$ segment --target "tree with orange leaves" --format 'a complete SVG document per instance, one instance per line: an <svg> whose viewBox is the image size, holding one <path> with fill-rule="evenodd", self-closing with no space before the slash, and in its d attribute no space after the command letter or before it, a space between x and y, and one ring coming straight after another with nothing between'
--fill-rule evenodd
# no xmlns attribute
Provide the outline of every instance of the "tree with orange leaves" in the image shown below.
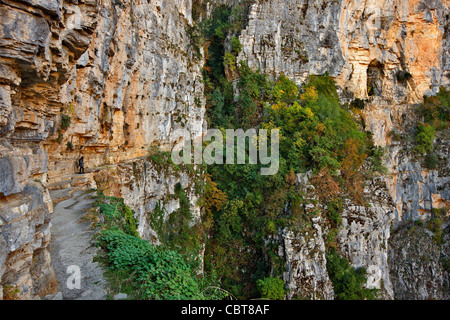
<svg viewBox="0 0 450 320"><path fill-rule="evenodd" d="M312 178L311 181L316 190L316 194L318 195L320 199L324 200L326 202L330 202L334 200L338 196L340 192L340 188L338 183L332 177L328 168L324 166L319 172L319 173Z"/></svg>
<svg viewBox="0 0 450 320"><path fill-rule="evenodd" d="M344 179L346 188L348 192L352 195L354 199L360 203L363 203L363 177L360 169L366 159L368 155L361 151L363 150L362 142L353 138L350 138L345 142L344 149L347 153L341 162L341 169L342 175Z"/></svg>

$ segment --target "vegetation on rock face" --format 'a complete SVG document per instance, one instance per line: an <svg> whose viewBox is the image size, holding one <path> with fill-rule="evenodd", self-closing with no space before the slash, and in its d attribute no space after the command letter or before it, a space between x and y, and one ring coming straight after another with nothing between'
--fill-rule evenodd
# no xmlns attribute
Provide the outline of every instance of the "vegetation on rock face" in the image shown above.
<svg viewBox="0 0 450 320"><path fill-rule="evenodd" d="M257 282L257 286L262 298L270 299L275 300L283 300L285 292L284 287L284 281L278 278L269 277L267 278L258 280Z"/></svg>
<svg viewBox="0 0 450 320"><path fill-rule="evenodd" d="M439 290L434 290L427 299L445 299L449 292L448 282L445 279L440 286L433 285L433 283L440 282L442 278L446 277L445 273L449 271L450 256L448 253L448 242L450 229L448 224L449 219L446 215L446 210L444 209L433 209L431 216L427 220L406 221L400 225L393 231L389 240L389 258L391 262L391 281L394 286L398 286L398 282L404 282L413 281L415 285L408 288L403 287L397 294L397 299L407 300L418 299L423 299L424 289L436 286ZM415 261L414 268L411 268L411 261Z"/></svg>
<svg viewBox="0 0 450 320"><path fill-rule="evenodd" d="M103 222L99 224L100 231L96 242L99 247L103 249L104 254L102 258L108 269L107 279L109 278L114 290L129 294L131 298L140 299L172 300L177 299L219 299L226 298L227 292L214 289L212 279L198 274L199 262L195 253L187 252L182 253L164 246L151 245L148 241L140 238L136 230L136 221L130 208L123 203L123 199L108 197L99 194L99 206Z"/></svg>
<svg viewBox="0 0 450 320"><path fill-rule="evenodd" d="M343 198L350 197L362 204L363 174L362 166L368 158L374 170L381 170L382 150L374 148L370 136L361 130L359 125L352 116L340 103L334 80L328 74L310 76L301 88L283 75L273 78L252 69L237 58L242 46L237 35L243 23L239 9L224 6L216 9L210 19L203 21L190 31L195 41L194 45L204 45L205 65L203 72L209 126L218 129L279 129L281 134L279 172L272 176L260 176L261 164L229 165L209 165L195 182L201 196L199 203L204 209L202 223L193 226L189 197L179 183L174 194L167 197L180 200L180 208L166 217L164 202L158 203L152 215L152 227L157 233L162 245L156 248L136 236L134 222L118 199L110 199L110 204L100 205L107 219L97 243L105 250L106 262L112 272L129 279L141 298L152 299L179 299L206 298L203 294L213 278L217 280L223 288L239 298L254 298L283 299L285 291L281 275L284 270L284 260L277 253L279 231L288 228L301 232L313 227L312 219L320 214L331 223L326 245L331 249L337 247L335 237L340 226ZM354 298L366 299L374 297L373 292L362 287L367 278L364 270L351 268L349 262L331 250L327 257L330 272L339 299ZM318 197L326 209L306 212L304 205L308 202L296 182L297 173L313 172L311 182L316 188ZM153 148L148 158L157 170L168 169L174 173L187 169L171 163L170 154ZM204 262L205 277L196 275L199 262L196 258L201 243L205 243ZM111 203L118 203L114 210Z"/></svg>
<svg viewBox="0 0 450 320"><path fill-rule="evenodd" d="M448 128L450 119L450 90L448 90L444 87L442 87L436 96L424 97L424 102L419 109L419 114L424 118L425 122L430 124L434 126L437 130Z"/></svg>
<svg viewBox="0 0 450 320"><path fill-rule="evenodd" d="M404 83L412 78L412 74L407 71L398 70L400 71L396 72L396 78L398 82L403 83Z"/></svg>
<svg viewBox="0 0 450 320"><path fill-rule="evenodd" d="M334 287L335 299L340 300L372 300L377 298L377 290L364 288L366 281L367 272L365 268L353 268L347 260L341 256L333 249L330 249L326 257L327 259L327 268L329 275Z"/></svg>
<svg viewBox="0 0 450 320"><path fill-rule="evenodd" d="M63 114L61 120L61 129L63 130L67 130L70 126L71 121L71 117L67 115Z"/></svg>
<svg viewBox="0 0 450 320"><path fill-rule="evenodd" d="M442 87L436 96L424 97L424 102L418 109L418 114L424 122L419 122L416 128L414 139L415 139L415 145L414 150L420 155L424 156L424 167L433 170L437 168L439 161L435 152L435 148L434 144L438 132L448 129L450 118L450 91L443 87Z"/></svg>
<svg viewBox="0 0 450 320"><path fill-rule="evenodd" d="M211 227L205 249L205 271L216 276L227 290L239 297L246 298L269 295L273 283L266 279L277 279L284 270L283 258L277 255L277 239L279 230L286 228L301 230L312 226L311 219L320 212L307 213L303 207L306 201L295 182L297 174L311 171L314 175L312 180L322 203L329 207L322 212L332 225L328 245L333 246L340 223L343 197L350 197L359 202L364 203L362 196L364 173L361 166L368 160L373 171L384 171L381 160L384 150L374 147L370 135L362 131L352 116L340 103L334 80L328 74L310 76L301 88L283 75L273 78L251 69L245 62L235 60L241 47L230 19L233 11L228 7L220 7L213 12L211 20L202 24L206 56L206 64L203 72L209 127L221 129L280 129L280 170L275 176L263 176L259 174L262 165L209 165L207 171L220 199L220 206L208 207L211 217ZM357 281L361 285L366 275L359 270ZM227 77L227 68L234 70L233 77ZM352 278L343 277L340 281L345 285L346 279L353 282ZM352 295L359 298L368 298L360 293Z"/></svg>
<svg viewBox="0 0 450 320"><path fill-rule="evenodd" d="M418 124L415 136L416 145L415 150L421 154L430 153L432 152L434 147L433 146L435 138L436 130L433 126L425 123L420 123Z"/></svg>

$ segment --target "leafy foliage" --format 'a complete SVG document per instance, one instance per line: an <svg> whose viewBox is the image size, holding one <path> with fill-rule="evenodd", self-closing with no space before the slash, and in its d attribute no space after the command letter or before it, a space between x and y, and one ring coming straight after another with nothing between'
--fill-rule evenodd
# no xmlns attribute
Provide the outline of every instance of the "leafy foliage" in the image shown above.
<svg viewBox="0 0 450 320"><path fill-rule="evenodd" d="M208 171L213 181L226 197L226 202L219 208L210 208L214 222L206 252L207 270L218 273L227 289L239 287L240 292L232 292L242 297L256 296L257 292L256 280L266 277L267 264L262 257L268 256L270 265L280 265L279 258L273 251L277 247L263 242L269 236L277 233L280 228L311 228L311 220L317 212L307 214L303 208L303 198L295 183L295 174L312 170L314 174L312 181L322 202L329 203L329 219L337 227L340 223L339 197L344 189L352 197L362 202L363 178L361 167L369 156L379 161L378 166L382 167L378 149L372 148L368 135L360 130L352 116L341 107L334 82L328 75L311 77L302 89L282 75L274 81L257 71L253 71L242 61L238 69L241 77L238 82L239 93L236 97L228 99L234 107L234 115L225 110L225 99L222 89L217 89L211 96L215 105L220 107L222 115L215 114L210 119L215 128L248 128L281 129L279 174L264 177L259 174L261 165L243 165L209 166ZM250 256L245 262L236 258L244 246ZM338 169L342 173L338 179Z"/></svg>
<svg viewBox="0 0 450 320"><path fill-rule="evenodd" d="M435 138L436 131L434 127L434 126L424 123L420 123L417 127L417 129L415 137L416 145L415 150L421 154L429 153L433 151L433 146Z"/></svg>
<svg viewBox="0 0 450 320"><path fill-rule="evenodd" d="M262 298L274 300L283 300L285 292L284 287L284 281L278 278L269 277L267 278L258 280L257 282L257 286Z"/></svg>
<svg viewBox="0 0 450 320"><path fill-rule="evenodd" d="M372 172L377 173L383 174L387 173L387 169L383 164L383 158L385 153L385 149L383 147L377 146L379 147L372 147L372 149L368 158L369 163L371 164L371 168Z"/></svg>
<svg viewBox="0 0 450 320"><path fill-rule="evenodd" d="M66 130L70 127L71 121L71 117L67 115L63 114L61 120L61 128L62 130Z"/></svg>
<svg viewBox="0 0 450 320"><path fill-rule="evenodd" d="M442 129L448 127L448 123L450 120L450 91L444 87L442 87L436 96L424 97L424 102L422 106L418 110L420 115L423 116L426 122L433 125L437 128Z"/></svg>
<svg viewBox="0 0 450 320"><path fill-rule="evenodd" d="M137 227L137 221L135 217L134 218L134 213L129 207L125 205L122 198L118 198L112 197L106 198L101 193L100 198L104 200L108 199L108 202L104 201L100 202L98 205L105 218L105 226L112 229L119 229L126 234L133 236L138 236Z"/></svg>
<svg viewBox="0 0 450 320"><path fill-rule="evenodd" d="M444 243L444 234L442 228L445 218L446 220L445 213L445 209L434 209L432 215L427 223L427 228L433 232L434 233L433 238L436 244L441 245Z"/></svg>
<svg viewBox="0 0 450 320"><path fill-rule="evenodd" d="M201 245L201 229L199 225L192 226L193 217L190 208L190 201L184 190L182 189L180 184L178 183L175 188L175 193L178 198L180 203L180 207L170 214L166 227L167 233L165 236L166 240L165 244L171 248L179 248L179 251L185 253L188 251L198 252Z"/></svg>
<svg viewBox="0 0 450 320"><path fill-rule="evenodd" d="M168 250L163 247L159 247L152 246L146 241L136 237L128 235L120 231L112 230L107 230L102 233L98 240L97 244L106 250L110 269L117 271L124 271L133 275L135 283L139 287L138 291L142 292L142 299L162 299L166 300L181 299L191 299L198 295L200 291L199 283L195 277L195 269L185 261L183 256L175 251Z"/></svg>
<svg viewBox="0 0 450 320"><path fill-rule="evenodd" d="M428 152L424 159L424 167L430 170L434 170L437 169L439 162L439 160L435 152Z"/></svg>
<svg viewBox="0 0 450 320"><path fill-rule="evenodd" d="M200 27L204 41L205 63L203 77L209 126L216 129L279 129L281 133L279 171L275 176L260 176L261 164L229 165L211 165L206 169L210 178L202 201L209 226L205 252L205 271L216 275L226 289L241 298L259 297L258 284L266 278L278 278L285 264L276 252L278 245L272 240L281 228L291 228L300 231L313 227L312 220L320 211L306 212L303 196L295 182L297 174L313 171L313 182L322 201L328 205L328 218L333 225L334 239L340 222L341 204L340 196L344 193L362 202L362 166L366 159L372 159L381 171L382 166L380 153L372 145L369 135L362 131L352 115L341 106L334 80L327 74L310 76L301 88L284 75L274 78L252 69L245 62L236 60L242 47L237 35L242 23L242 12L247 4L235 7L221 6L214 10L210 19L203 21ZM360 101L357 107L364 107Z"/></svg>
<svg viewBox="0 0 450 320"><path fill-rule="evenodd" d="M364 288L364 285L366 281L366 272L365 268L359 268L357 269L353 268L347 260L341 256L332 248L326 256L327 262L327 270L334 287L335 297L338 300L372 300L377 298L377 290Z"/></svg>
<svg viewBox="0 0 450 320"><path fill-rule="evenodd" d="M152 162L157 170L160 171L171 169L175 172L180 171L181 168L173 162L171 156L171 152L162 151L159 147L153 145L150 149L147 159Z"/></svg>
<svg viewBox="0 0 450 320"><path fill-rule="evenodd" d="M420 155L425 156L423 163L424 167L430 170L434 170L438 167L439 160L434 150L434 141L438 132L442 130L446 130L449 126L450 116L450 91L443 87L442 86L436 96L424 96L424 103L417 109L419 117L420 115L425 122L419 122L417 126L414 138L416 143L414 150Z"/></svg>
<svg viewBox="0 0 450 320"><path fill-rule="evenodd" d="M228 294L222 290L206 290L212 287L217 288L211 278L197 275L199 264L196 253L186 252L182 253L164 246L155 246L140 238L136 231L136 221L129 215L133 212L123 203L123 199L115 198L107 198L101 195L99 205L105 222L100 225L101 231L95 243L105 252L105 262L110 273L116 273L119 278L127 279L134 295L141 299L171 300L176 299L219 299L226 298Z"/></svg>

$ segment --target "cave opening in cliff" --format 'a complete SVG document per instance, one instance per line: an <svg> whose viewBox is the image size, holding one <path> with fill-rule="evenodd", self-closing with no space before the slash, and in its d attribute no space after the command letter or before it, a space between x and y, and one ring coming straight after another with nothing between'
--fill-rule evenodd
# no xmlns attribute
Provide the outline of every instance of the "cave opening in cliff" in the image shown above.
<svg viewBox="0 0 450 320"><path fill-rule="evenodd" d="M384 66L377 60L373 60L369 65L367 71L367 92L369 97L377 96L381 96L382 94L382 78L384 74L384 70L383 72Z"/></svg>

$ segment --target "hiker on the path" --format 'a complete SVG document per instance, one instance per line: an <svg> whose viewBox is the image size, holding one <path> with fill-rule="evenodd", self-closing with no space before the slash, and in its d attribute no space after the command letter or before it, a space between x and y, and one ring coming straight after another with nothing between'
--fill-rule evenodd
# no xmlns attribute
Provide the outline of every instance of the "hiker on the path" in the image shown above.
<svg viewBox="0 0 450 320"><path fill-rule="evenodd" d="M85 173L84 164L84 156L82 156L79 160L79 167L80 169L79 174Z"/></svg>

